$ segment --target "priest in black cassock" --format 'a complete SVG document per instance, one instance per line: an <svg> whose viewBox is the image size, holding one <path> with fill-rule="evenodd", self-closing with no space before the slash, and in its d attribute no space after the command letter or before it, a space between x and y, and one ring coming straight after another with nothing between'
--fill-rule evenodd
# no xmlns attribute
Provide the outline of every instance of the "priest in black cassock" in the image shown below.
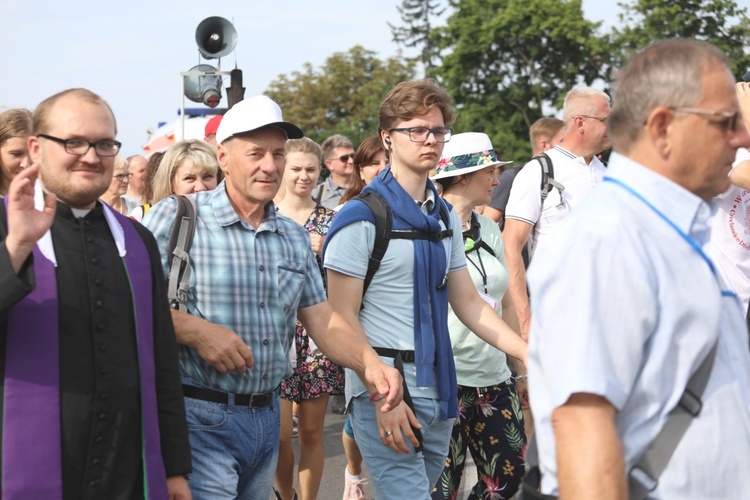
<svg viewBox="0 0 750 500"><path fill-rule="evenodd" d="M178 368L176 342L167 302L158 249L152 235L138 223L124 217L97 199L109 186L120 143L115 140L116 126L112 110L100 97L84 89L71 89L46 99L34 111L32 138L28 141L33 164L14 179L6 199L0 201L0 417L3 423L0 444L0 492L2 500L33 499L179 500L192 498L185 477L190 471L190 454Z"/></svg>

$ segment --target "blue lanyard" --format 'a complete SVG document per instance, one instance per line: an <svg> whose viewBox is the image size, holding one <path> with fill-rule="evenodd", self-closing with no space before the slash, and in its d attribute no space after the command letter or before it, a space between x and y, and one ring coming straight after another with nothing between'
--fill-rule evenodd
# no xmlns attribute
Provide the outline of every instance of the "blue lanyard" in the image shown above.
<svg viewBox="0 0 750 500"><path fill-rule="evenodd" d="M670 219L662 212L636 191L628 185L616 179L609 177L604 177L603 182L610 182L624 189L642 202L662 219L679 234L681 238L693 248L707 264L715 278L719 281L714 263L695 240L689 235L684 232ZM722 296L737 296L733 291L725 290L721 290Z"/></svg>

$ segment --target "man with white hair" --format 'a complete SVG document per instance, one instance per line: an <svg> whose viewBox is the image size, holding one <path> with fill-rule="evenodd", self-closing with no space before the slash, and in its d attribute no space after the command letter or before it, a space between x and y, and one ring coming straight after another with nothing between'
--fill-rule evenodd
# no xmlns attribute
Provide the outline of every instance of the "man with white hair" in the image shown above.
<svg viewBox="0 0 750 500"><path fill-rule="evenodd" d="M544 239L551 234L565 217L591 190L603 177L606 168L596 155L611 146L607 134L606 120L610 112L610 100L606 93L588 87L572 89L566 96L563 107L563 137L560 144L545 152L552 163L554 184L543 202L541 194L543 175L540 161L532 160L520 171L514 180L505 214L506 220L503 235L506 263L509 273L509 290L518 315L522 336L528 338L530 310L526 284L526 274L522 254L523 249L531 237L531 255Z"/></svg>

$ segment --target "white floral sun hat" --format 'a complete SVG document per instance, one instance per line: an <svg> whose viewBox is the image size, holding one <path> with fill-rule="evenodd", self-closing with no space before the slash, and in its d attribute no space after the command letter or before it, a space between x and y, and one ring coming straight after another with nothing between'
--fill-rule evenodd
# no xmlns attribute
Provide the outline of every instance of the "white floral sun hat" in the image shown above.
<svg viewBox="0 0 750 500"><path fill-rule="evenodd" d="M500 161L488 136L483 133L469 132L453 135L445 145L442 156L436 168L436 173L432 178L433 180L470 173L479 170L490 167L509 164L513 161Z"/></svg>

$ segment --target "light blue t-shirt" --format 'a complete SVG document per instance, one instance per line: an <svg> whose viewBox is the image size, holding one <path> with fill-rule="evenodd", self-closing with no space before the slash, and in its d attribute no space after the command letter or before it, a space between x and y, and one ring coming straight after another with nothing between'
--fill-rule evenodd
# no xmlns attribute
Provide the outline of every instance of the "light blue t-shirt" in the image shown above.
<svg viewBox="0 0 750 500"><path fill-rule="evenodd" d="M676 406L690 377L717 341L717 354L703 398L703 407L682 438L650 499L698 498L746 498L750 487L750 372L748 333L738 298L721 294L725 287L697 251L664 220L629 191L611 182L603 182L569 215L546 245L538 249L528 273L532 315L528 360L529 393L536 423L542 479L542 493L557 492L555 437L552 426L552 412L577 392L604 396L617 410L615 424L621 441L626 470L630 470L663 426L668 413ZM607 175L635 190L703 248L710 233L711 206L683 187L619 154L612 155Z"/></svg>
<svg viewBox="0 0 750 500"><path fill-rule="evenodd" d="M414 265L412 240L392 239L378 269L373 278L363 300L364 307L359 314L359 320L372 346L402 350L414 350L413 293L413 279ZM351 276L364 280L375 237L375 227L371 222L359 221L340 229L327 244L324 267ZM443 240L449 260L447 271L451 272L466 268L461 231L461 222L455 212L450 210L450 224L454 231L453 238ZM404 363L405 377L411 396L438 399L436 387L416 387L416 364ZM346 394L347 400L365 393L366 389L354 372L346 369ZM432 192L428 190L427 200L421 207L426 214L435 201ZM384 362L393 367L393 358L382 357Z"/></svg>

